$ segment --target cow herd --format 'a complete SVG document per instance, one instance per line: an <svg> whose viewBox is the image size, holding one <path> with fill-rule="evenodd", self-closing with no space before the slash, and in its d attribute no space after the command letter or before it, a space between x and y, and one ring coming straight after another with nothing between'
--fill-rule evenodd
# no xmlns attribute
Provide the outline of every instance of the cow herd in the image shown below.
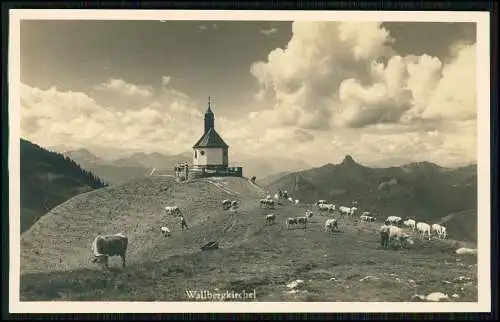
<svg viewBox="0 0 500 322"><path fill-rule="evenodd" d="M389 216L384 220L384 224L379 229L381 248L386 249L392 246L406 247L415 243L411 236L405 231L404 227L413 232L415 232L423 239L430 240L433 234L440 239L445 239L447 236L447 228L439 224L430 225L424 222L417 222L416 220L409 218L405 220L398 216ZM331 232L339 230L339 219L345 216L351 217L355 217L358 212L357 201L352 202L353 206L339 206L329 203L325 200L319 200L313 204L320 213L337 214L340 218L328 218L324 224L324 232ZM301 228L307 228L308 221L313 215L312 210L306 210L305 216L295 217L290 217L285 219L285 226L287 230L297 226ZM358 217L359 222L376 222L377 218L371 215L370 211L365 211ZM266 214L266 226L275 222L275 214ZM261 205L265 204L272 200L269 198L259 200ZM296 202L289 198L293 204L298 204L298 199Z"/></svg>
<svg viewBox="0 0 500 322"><path fill-rule="evenodd" d="M398 216L390 216L385 219L383 224L378 231L380 238L381 248L386 249L392 245L399 244L400 247L405 247L414 243L411 237L403 228L404 227L413 232L415 232L423 239L430 240L433 234L440 239L445 239L447 236L447 228L439 224L430 225L424 222L418 222L414 219L408 218L405 220ZM123 268L126 264L126 253L128 245L128 237L123 233L119 233L112 235L100 235L95 238L92 247L94 257L92 262L104 264L108 268L108 257L113 256L121 256ZM339 219L345 216L354 217L358 213L357 202L352 202L353 206L349 207L345 206L337 206L324 200L319 200L313 204L320 213L337 214L339 218L328 218L324 224L324 232L333 232L339 230ZM298 205L300 201L290 197L286 191L283 194L281 191L272 198L269 193L264 199L259 199L259 208L274 209L278 205L283 205L280 199L284 199L288 201L293 205ZM285 222L285 226L287 230L297 227L306 229L310 220L313 215L313 210L307 209L304 216L286 218ZM168 206L164 208L167 215L178 216L181 220L182 229L187 228L184 216L178 206ZM235 211L239 208L240 201L227 199L222 201L222 211L230 210ZM360 222L375 222L376 218L368 211L364 211L358 218ZM272 225L276 223L276 214L270 213L265 216L265 225ZM167 236L171 235L170 229L163 225L160 230L162 235Z"/></svg>

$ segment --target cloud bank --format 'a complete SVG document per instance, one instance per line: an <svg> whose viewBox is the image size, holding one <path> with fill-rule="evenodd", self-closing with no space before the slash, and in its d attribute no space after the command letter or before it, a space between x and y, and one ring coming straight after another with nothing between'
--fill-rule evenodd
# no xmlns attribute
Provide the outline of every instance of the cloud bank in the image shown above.
<svg viewBox="0 0 500 322"><path fill-rule="evenodd" d="M396 40L378 22L294 22L292 36L286 47L272 50L265 61L254 62L249 71L261 85L252 109L239 119L228 119L216 112L216 128L231 147L231 152L302 159L311 164L338 162L347 153L364 164L377 164L380 160L403 159L410 161L429 160L444 166L476 161L476 44L457 44L451 47L449 60L445 61L425 54L420 56L401 56L392 47ZM117 146L169 153L189 150L202 132L202 112L207 107L196 104L188 95L173 89L170 77L164 76L161 91L156 92L149 85L134 85L120 79L111 79L99 84L89 93L60 92L55 88L44 90L22 85L22 135L40 144L53 145L71 142L80 146L99 145Z"/></svg>

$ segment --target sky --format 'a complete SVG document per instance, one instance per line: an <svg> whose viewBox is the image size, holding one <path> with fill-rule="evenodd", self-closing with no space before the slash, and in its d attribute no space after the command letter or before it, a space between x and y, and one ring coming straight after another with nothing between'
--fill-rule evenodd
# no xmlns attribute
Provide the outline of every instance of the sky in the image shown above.
<svg viewBox="0 0 500 322"><path fill-rule="evenodd" d="M69 148L86 148L92 151L110 151L118 149L173 154L189 151L202 134L204 113L211 95L216 129L230 147L230 157L239 154L300 159L311 165L338 163L348 154L362 164L384 166L420 161L431 161L446 167L476 163L476 23L415 22L193 21L23 20L20 28L21 64L21 136L44 147L64 145Z"/></svg>

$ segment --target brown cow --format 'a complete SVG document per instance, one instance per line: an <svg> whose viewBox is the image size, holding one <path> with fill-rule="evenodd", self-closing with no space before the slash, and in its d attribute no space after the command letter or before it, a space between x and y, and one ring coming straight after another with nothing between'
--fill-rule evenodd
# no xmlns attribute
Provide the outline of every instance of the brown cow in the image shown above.
<svg viewBox="0 0 500 322"><path fill-rule="evenodd" d="M128 245L128 237L121 233L116 234L112 235L97 236L94 241L92 246L92 250L94 255L93 263L104 263L105 267L108 268L108 257L115 256L120 256L122 259L122 266L125 267L126 265L126 253Z"/></svg>

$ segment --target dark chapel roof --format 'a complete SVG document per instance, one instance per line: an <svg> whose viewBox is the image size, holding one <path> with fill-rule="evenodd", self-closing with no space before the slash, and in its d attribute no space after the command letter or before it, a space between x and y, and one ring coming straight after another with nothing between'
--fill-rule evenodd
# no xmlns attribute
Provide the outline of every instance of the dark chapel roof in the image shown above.
<svg viewBox="0 0 500 322"><path fill-rule="evenodd" d="M210 128L198 141L193 147L194 148L228 148L228 146L214 128Z"/></svg>

